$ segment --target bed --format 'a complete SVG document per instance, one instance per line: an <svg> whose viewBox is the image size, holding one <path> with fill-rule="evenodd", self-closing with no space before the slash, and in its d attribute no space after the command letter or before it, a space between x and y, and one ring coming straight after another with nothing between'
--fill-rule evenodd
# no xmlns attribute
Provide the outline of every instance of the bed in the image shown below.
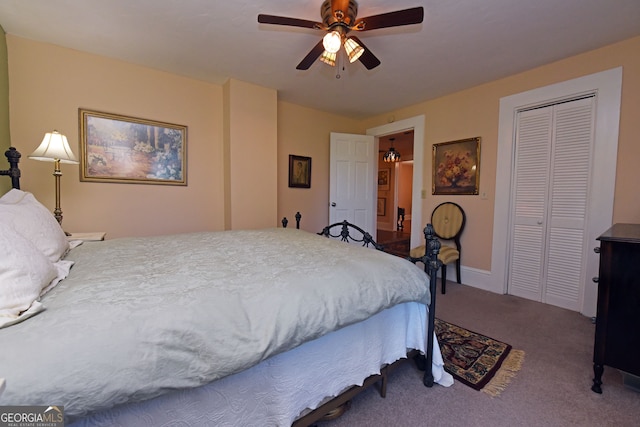
<svg viewBox="0 0 640 427"><path fill-rule="evenodd" d="M451 385L451 376L445 372L433 331L438 242L426 226L429 252L414 263L369 247L339 242L353 236L329 239L331 227L316 235L295 227L196 233L140 238L131 237L95 242L69 242L50 212L29 193L19 190L19 152L8 150L9 169L0 172L11 177L13 189L0 198L0 232L2 288L28 281L30 297L7 305L8 296L0 309L0 377L7 380L0 405L62 405L68 426L238 425L309 425L339 407L364 388L378 383L384 396L390 366L413 355L425 366L424 385ZM425 271L413 264L422 260Z"/></svg>

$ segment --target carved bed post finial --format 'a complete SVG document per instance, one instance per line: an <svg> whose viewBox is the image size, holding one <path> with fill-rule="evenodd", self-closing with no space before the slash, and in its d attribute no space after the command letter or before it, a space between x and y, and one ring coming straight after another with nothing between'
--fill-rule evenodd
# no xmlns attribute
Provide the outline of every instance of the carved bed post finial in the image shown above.
<svg viewBox="0 0 640 427"><path fill-rule="evenodd" d="M11 177L12 183L12 188L20 189L20 184L19 179L21 175L20 170L18 166L19 160L21 158L21 154L14 147L10 147L5 153L10 166L9 170L0 170L0 175L7 175Z"/></svg>
<svg viewBox="0 0 640 427"><path fill-rule="evenodd" d="M300 212L298 211L295 216L296 222L296 229L298 229L300 228L300 224L301 216Z"/></svg>
<svg viewBox="0 0 640 427"><path fill-rule="evenodd" d="M427 223L423 231L424 235L425 235L425 239L427 242L433 239L435 235L435 231L432 224L431 223Z"/></svg>

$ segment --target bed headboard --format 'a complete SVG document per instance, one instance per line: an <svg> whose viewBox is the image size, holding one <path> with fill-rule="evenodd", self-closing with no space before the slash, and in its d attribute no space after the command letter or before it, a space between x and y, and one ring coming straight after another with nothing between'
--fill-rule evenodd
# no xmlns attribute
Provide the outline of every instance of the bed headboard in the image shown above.
<svg viewBox="0 0 640 427"><path fill-rule="evenodd" d="M14 147L10 147L5 153L10 167L6 170L0 170L0 175L10 176L12 181L12 188L20 189L20 184L19 180L21 175L20 169L18 167L19 160L21 155Z"/></svg>

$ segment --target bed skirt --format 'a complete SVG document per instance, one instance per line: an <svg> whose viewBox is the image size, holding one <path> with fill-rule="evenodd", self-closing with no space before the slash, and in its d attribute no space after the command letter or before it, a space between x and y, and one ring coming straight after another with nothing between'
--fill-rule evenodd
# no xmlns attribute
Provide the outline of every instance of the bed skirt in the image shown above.
<svg viewBox="0 0 640 427"><path fill-rule="evenodd" d="M156 426L160 425L203 426L290 426L304 411L315 408L328 397L333 397L352 385L361 385L367 376L380 373L380 367L405 357L408 349L425 350L426 306L412 301L386 310L364 321L346 327L266 360L250 369L194 389L172 391L154 399L134 404L126 404L92 414L69 425L73 427L105 426ZM450 385L453 379L444 371L439 346L434 345L433 377L442 385ZM431 393L431 389L425 388L424 393Z"/></svg>

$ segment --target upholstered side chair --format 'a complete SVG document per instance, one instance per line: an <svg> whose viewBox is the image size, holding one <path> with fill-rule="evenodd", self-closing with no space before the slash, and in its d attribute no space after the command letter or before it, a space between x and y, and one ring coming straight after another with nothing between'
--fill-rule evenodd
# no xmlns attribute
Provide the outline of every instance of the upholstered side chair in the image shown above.
<svg viewBox="0 0 640 427"><path fill-rule="evenodd" d="M437 206L432 213L431 220L435 234L441 241L442 245L437 258L442 262L441 275L441 293L446 294L446 277L447 265L455 261L457 283L461 284L461 274L460 270L461 248L460 237L465 226L466 220L466 216L463 209L457 204L452 202L444 202ZM425 245L411 249L410 254L411 257L420 257L424 255L425 251Z"/></svg>

